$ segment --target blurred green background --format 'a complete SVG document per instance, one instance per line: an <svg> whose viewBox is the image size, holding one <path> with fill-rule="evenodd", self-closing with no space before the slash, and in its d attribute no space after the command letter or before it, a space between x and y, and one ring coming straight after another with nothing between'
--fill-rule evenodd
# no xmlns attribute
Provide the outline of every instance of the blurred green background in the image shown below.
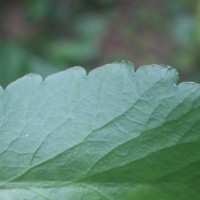
<svg viewBox="0 0 200 200"><path fill-rule="evenodd" d="M200 1L196 0L112 0L5 0L0 1L0 84L5 87L9 83L24 75L31 72L40 74L44 77L55 72L63 70L71 66L82 66L88 70L98 66L118 60L130 60L137 66L148 64L166 64L177 68L181 75L181 80L194 81L200 82Z"/></svg>

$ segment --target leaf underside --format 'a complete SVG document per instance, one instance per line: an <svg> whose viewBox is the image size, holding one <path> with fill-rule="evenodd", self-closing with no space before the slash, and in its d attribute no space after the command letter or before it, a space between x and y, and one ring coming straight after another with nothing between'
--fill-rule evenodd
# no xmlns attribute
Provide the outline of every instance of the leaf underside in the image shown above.
<svg viewBox="0 0 200 200"><path fill-rule="evenodd" d="M178 83L178 75L175 69L165 66L154 65L142 66L135 72L132 64L128 62L117 62L103 66L92 71L87 75L84 69L80 67L75 67L48 77L43 81L40 75L31 74L24 77L11 84L5 89L0 88L0 200L148 200L200 200L200 85L193 83Z"/></svg>

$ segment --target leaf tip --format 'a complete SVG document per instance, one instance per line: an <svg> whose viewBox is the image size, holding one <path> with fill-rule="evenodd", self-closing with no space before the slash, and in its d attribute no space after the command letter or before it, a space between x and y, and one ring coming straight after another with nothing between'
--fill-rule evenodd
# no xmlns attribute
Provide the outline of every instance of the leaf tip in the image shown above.
<svg viewBox="0 0 200 200"><path fill-rule="evenodd" d="M137 73L145 73L147 75L153 74L156 75L156 76L161 78L165 78L165 80L167 80L171 83L175 84L176 86L179 82L179 75L178 71L174 68L170 66L161 64L152 64L150 65L146 65L142 66L137 69Z"/></svg>
<svg viewBox="0 0 200 200"><path fill-rule="evenodd" d="M131 69L131 70L135 70L133 69L135 68L133 63L131 61L127 60L120 60L122 61L117 61L112 64L117 64L122 66L123 67L127 67Z"/></svg>

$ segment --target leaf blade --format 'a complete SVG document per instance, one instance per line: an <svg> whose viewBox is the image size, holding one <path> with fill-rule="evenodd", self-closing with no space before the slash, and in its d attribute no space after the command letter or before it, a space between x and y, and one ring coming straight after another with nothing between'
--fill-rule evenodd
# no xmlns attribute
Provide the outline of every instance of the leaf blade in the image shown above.
<svg viewBox="0 0 200 200"><path fill-rule="evenodd" d="M143 66L135 72L131 63L121 62L123 63L114 63L94 70L87 75L85 71L79 67L72 68L60 73L50 76L43 81L41 77L37 75L26 76L10 85L2 93L0 99L0 113L2 113L0 124L0 196L5 199L11 198L18 200L22 198L35 199L112 199L153 199L198 199L200 194L193 184L200 185L200 181L194 181L199 178L200 138L199 113L200 86L192 83L182 83L177 86L178 77L177 72L170 67L152 66Z"/></svg>

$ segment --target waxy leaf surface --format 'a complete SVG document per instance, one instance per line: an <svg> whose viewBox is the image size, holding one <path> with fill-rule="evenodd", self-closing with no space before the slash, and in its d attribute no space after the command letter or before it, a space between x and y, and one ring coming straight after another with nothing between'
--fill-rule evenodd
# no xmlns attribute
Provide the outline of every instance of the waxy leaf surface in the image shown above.
<svg viewBox="0 0 200 200"><path fill-rule="evenodd" d="M87 75L84 69L80 67L75 67L48 77L44 80L38 75L30 74L12 83L5 89L0 88L0 200L148 200L200 200L200 85L193 83L178 83L178 76L175 69L169 67L154 65L142 66L136 72L130 62L116 62L93 70Z"/></svg>

